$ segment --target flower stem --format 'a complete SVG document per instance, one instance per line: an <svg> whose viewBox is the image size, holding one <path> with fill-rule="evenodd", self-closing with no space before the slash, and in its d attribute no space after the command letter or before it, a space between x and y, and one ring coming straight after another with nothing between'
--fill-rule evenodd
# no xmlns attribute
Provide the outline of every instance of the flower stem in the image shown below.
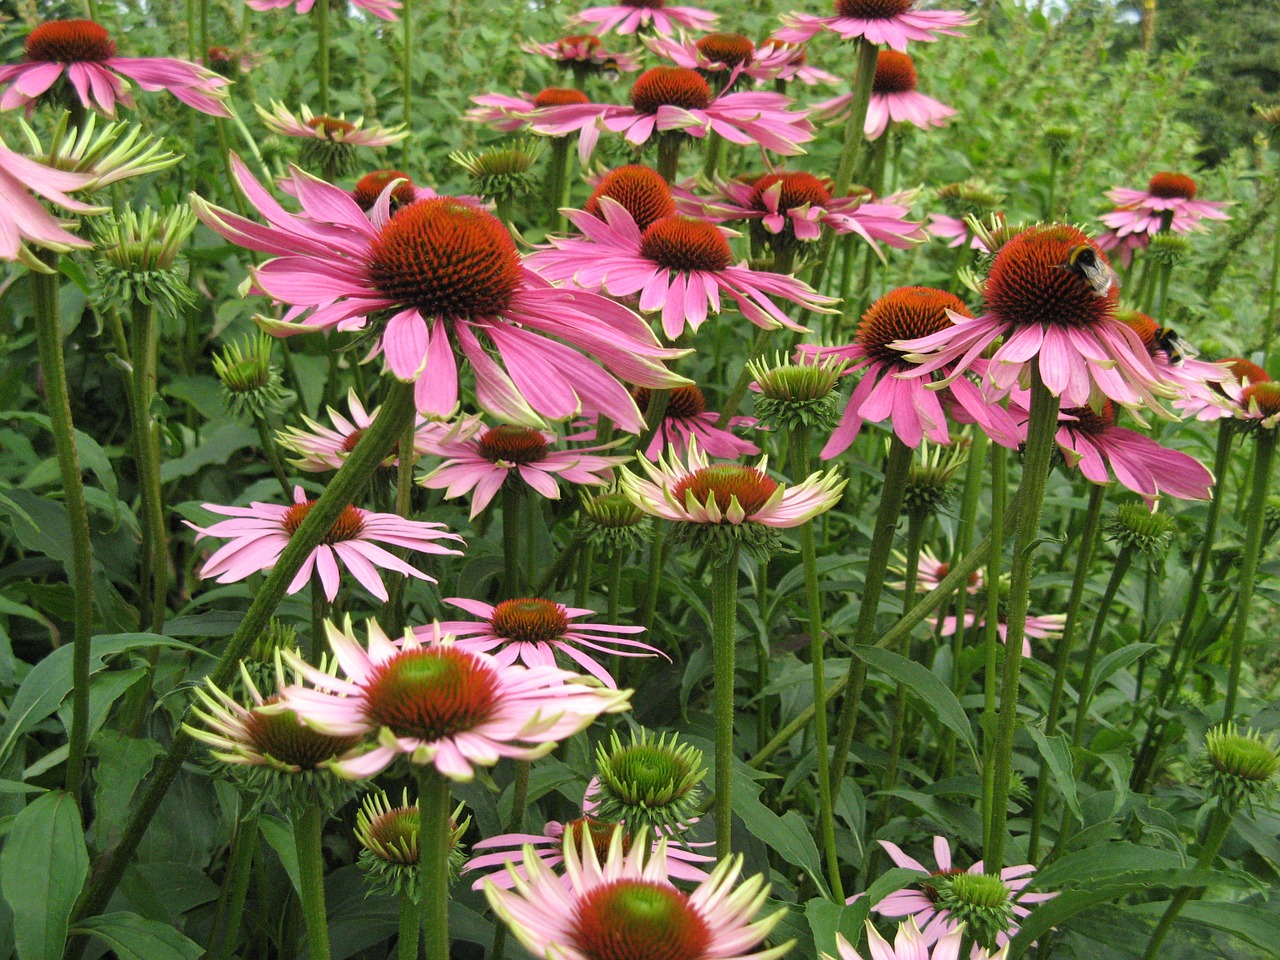
<svg viewBox="0 0 1280 960"><path fill-rule="evenodd" d="M1239 687L1245 637L1248 629L1266 516L1267 497L1277 443L1277 429L1259 426L1256 432L1256 445L1253 473L1253 485L1249 502L1243 549L1239 571L1237 605L1230 641L1228 682L1221 723L1228 723L1234 719Z"/></svg>
<svg viewBox="0 0 1280 960"><path fill-rule="evenodd" d="M641 623L647 631L652 631L660 588L666 533L665 525L660 522L655 524L654 534L650 543L650 552L647 589L641 619Z"/></svg>
<svg viewBox="0 0 1280 960"><path fill-rule="evenodd" d="M851 646L855 648L872 642L896 526L900 514L913 452L896 434L892 438L886 460L884 481L867 561L864 586L858 618ZM853 742L863 687L867 671L866 663L855 658L849 669L849 684L844 693L840 709L831 775L832 796L838 796L847 763L848 752Z"/></svg>
<svg viewBox="0 0 1280 960"><path fill-rule="evenodd" d="M1277 320L1277 295L1280 288L1280 190L1276 190L1275 213L1272 241L1272 266L1268 290L1262 350L1262 368L1268 368ZM1280 162L1273 174L1275 178L1280 179Z"/></svg>
<svg viewBox="0 0 1280 960"><path fill-rule="evenodd" d="M878 58L878 46L863 37L858 40L857 64L853 80L852 98L844 132L843 148L833 183L833 197L845 197L852 180L852 173L860 153L865 144L864 127L875 76Z"/></svg>
<svg viewBox="0 0 1280 960"><path fill-rule="evenodd" d="M503 596L508 599L520 596L523 579L521 567L521 525L520 520L523 503L522 488L509 478L502 486L502 520L504 573Z"/></svg>
<svg viewBox="0 0 1280 960"><path fill-rule="evenodd" d="M1133 549L1124 546L1112 565L1112 570L1095 618L1086 650L1079 688L1079 699L1073 727L1073 747L1082 742L1084 725L1092 697L1093 670L1111 606L1132 560Z"/></svg>
<svg viewBox="0 0 1280 960"><path fill-rule="evenodd" d="M569 189L569 170L571 162L570 148L571 144L569 137L558 137L551 140L551 171L547 187L548 191L547 200L551 228L560 232L567 228L567 219L559 212L562 207L566 206Z"/></svg>
<svg viewBox="0 0 1280 960"><path fill-rule="evenodd" d="M294 818L294 837L298 868L301 901L307 933L310 957L314 960L328 960L330 952L324 885L324 869L322 839L325 815L318 800L312 799Z"/></svg>
<svg viewBox="0 0 1280 960"><path fill-rule="evenodd" d="M1003 862L1014 736L1016 732L1020 674L1034 550L1039 531L1044 494L1056 446L1059 400L1045 387L1037 364L1031 368L1031 394L1027 438L1020 491L1020 512L1012 560L999 721L993 766L990 842L984 856L986 872L999 876ZM996 580L988 586L994 593L999 585Z"/></svg>
<svg viewBox="0 0 1280 960"><path fill-rule="evenodd" d="M683 143L684 134L677 132L669 132L658 136L658 155L656 171L669 183L674 183L678 175L678 170L680 150Z"/></svg>
<svg viewBox="0 0 1280 960"><path fill-rule="evenodd" d="M729 429L730 422L737 412L749 388L751 381L749 363L763 355L771 337L773 329L759 329L752 342L749 354L745 359L743 368L729 395L721 406L721 411L716 424L719 429Z"/></svg>
<svg viewBox="0 0 1280 960"><path fill-rule="evenodd" d="M421 878L422 882L421 925L423 931L426 960L449 960L448 905L448 858L452 839L450 823L451 802L449 782L429 763L417 767Z"/></svg>
<svg viewBox="0 0 1280 960"><path fill-rule="evenodd" d="M398 960L418 960L420 935L420 913L418 905L407 891L400 895L397 956Z"/></svg>
<svg viewBox="0 0 1280 960"><path fill-rule="evenodd" d="M1098 537L1103 503L1105 499L1107 487L1101 484L1092 484L1080 539L1075 571L1068 598L1065 622L1055 661L1055 670L1044 728L1045 736L1053 736L1062 713L1066 674L1069 667L1072 647L1081 612L1083 595ZM1049 783L1047 761L1042 759L1039 767L1033 804L1030 831L1028 860L1036 863L1044 804L1047 796Z"/></svg>
<svg viewBox="0 0 1280 960"><path fill-rule="evenodd" d="M983 637L983 709L980 725L983 735L983 804L984 850L990 847L990 830L993 795L993 769L997 698L996 693L999 607L999 589L1003 552L1002 548L992 550L987 560L985 579L987 590ZM990 452L991 486L991 518L993 529L999 529L1004 520L1007 485L1007 452L1004 447L993 443ZM963 631L965 624L962 620L957 623L957 632Z"/></svg>
<svg viewBox="0 0 1280 960"><path fill-rule="evenodd" d="M1205 840L1195 866L1196 870L1205 870L1213 863L1231 825L1232 815L1219 804L1211 814ZM1153 960L1159 955L1160 947L1186 903L1194 896L1198 896L1202 888L1188 887L1181 887L1170 903L1153 933L1152 938L1143 956L1143 960Z"/></svg>
<svg viewBox="0 0 1280 960"><path fill-rule="evenodd" d="M237 630L208 679L221 688L229 682L239 662L267 626L269 620L301 566L341 514L361 492L390 451L407 422L415 416L413 385L394 381L378 415L304 519L254 597ZM98 914L106 907L159 806L179 772L192 744L191 736L180 729L114 849L102 856L99 867L74 911L73 920ZM87 941L81 935L68 942L67 957L79 956Z"/></svg>
<svg viewBox="0 0 1280 960"><path fill-rule="evenodd" d="M157 373L157 335L155 307L134 299L131 305L132 319L133 407L142 522L147 534L143 543L147 553L148 575L139 586L148 599L142 608L148 615L141 628L156 633L162 632L166 609L168 568L168 554L160 471L159 424L154 421L151 413L156 395Z"/></svg>
<svg viewBox="0 0 1280 960"><path fill-rule="evenodd" d="M239 817L233 837L227 873L209 941L208 960L224 960L231 955L237 940L244 908L253 861L259 845L258 814L252 813Z"/></svg>
<svg viewBox="0 0 1280 960"><path fill-rule="evenodd" d="M44 254L44 261L53 273L30 272L39 360L44 381L45 395L64 497L72 548L71 581L74 595L73 618L73 667L72 717L65 774L65 789L79 803L87 741L89 702L89 663L94 614L92 542L70 404L60 321L59 294L61 275L57 270L57 254Z"/></svg>
<svg viewBox="0 0 1280 960"><path fill-rule="evenodd" d="M844 897L834 831L833 799L831 790L829 741L827 719L823 614L816 558L816 549L813 519L802 524L799 531L807 601L814 701L814 733L820 803L819 818L820 835L833 903L844 904ZM800 479L810 472L809 429L799 425L792 432L790 439L790 473Z"/></svg>
<svg viewBox="0 0 1280 960"><path fill-rule="evenodd" d="M721 860L732 853L732 780L734 717L736 622L738 583L738 547L734 546L722 563L712 564L712 585L711 592L714 669L715 781L716 853Z"/></svg>
<svg viewBox="0 0 1280 960"><path fill-rule="evenodd" d="M330 6L325 0L318 0L313 8L317 34L317 72L319 91L318 100L321 114L328 114L330 110L330 43L329 28Z"/></svg>
<svg viewBox="0 0 1280 960"><path fill-rule="evenodd" d="M1046 201L1043 216L1043 220L1050 221L1055 219L1054 212L1058 170L1060 158L1060 151L1056 149L1051 149L1047 193Z"/></svg>
<svg viewBox="0 0 1280 960"><path fill-rule="evenodd" d="M273 474L279 483L287 501L292 502L293 493L282 461L265 414L260 414L255 411L253 417L264 455Z"/></svg>
<svg viewBox="0 0 1280 960"><path fill-rule="evenodd" d="M414 45L413 34L413 0L402 0L401 12L402 30L402 66L403 120L412 134L413 128L413 73L412 66ZM412 136L407 136L402 142L402 167L409 169L409 153Z"/></svg>

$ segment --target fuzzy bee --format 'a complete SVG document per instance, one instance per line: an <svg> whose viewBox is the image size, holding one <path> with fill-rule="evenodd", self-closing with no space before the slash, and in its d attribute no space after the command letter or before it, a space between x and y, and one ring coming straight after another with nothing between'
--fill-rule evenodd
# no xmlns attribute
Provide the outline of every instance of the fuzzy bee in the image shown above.
<svg viewBox="0 0 1280 960"><path fill-rule="evenodd" d="M1094 248L1087 244L1081 244L1072 248L1068 254L1067 263L1062 267L1079 275L1091 288L1096 296L1106 297L1113 287L1119 287L1119 277L1113 268L1098 255Z"/></svg>
<svg viewBox="0 0 1280 960"><path fill-rule="evenodd" d="M1198 351L1190 345L1172 329L1165 327L1157 329L1153 337L1154 343L1166 353L1172 365L1177 365L1188 359L1198 357Z"/></svg>

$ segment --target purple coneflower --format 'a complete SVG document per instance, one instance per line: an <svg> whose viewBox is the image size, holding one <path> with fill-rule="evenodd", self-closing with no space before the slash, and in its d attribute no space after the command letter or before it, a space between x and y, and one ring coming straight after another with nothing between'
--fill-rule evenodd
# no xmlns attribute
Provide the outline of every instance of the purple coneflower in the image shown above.
<svg viewBox="0 0 1280 960"><path fill-rule="evenodd" d="M959 28L974 23L967 13L955 11L919 10L916 0L834 0L835 15L826 17L800 13L785 14L780 16L785 26L774 34L780 39L789 42L805 42L823 30L832 31L845 41L863 38L873 44L890 46L895 50L904 51L910 41L933 42L943 35L960 36Z"/></svg>
<svg viewBox="0 0 1280 960"><path fill-rule="evenodd" d="M308 472L322 472L339 469L377 416L378 408L367 411L353 388L349 391L347 401L349 416L345 416L332 407L325 408L333 427L327 427L304 415L302 419L308 430L291 427L276 433L279 444L299 456L288 461L299 469ZM415 460L427 452L426 440L445 429L441 424L418 417L413 454ZM398 443L396 448L383 462L383 466L395 466L398 462Z"/></svg>
<svg viewBox="0 0 1280 960"><path fill-rule="evenodd" d="M96 179L92 174L61 171L10 150L0 139L0 259L29 261L31 256L24 246L28 242L58 252L92 247L92 243L69 232L72 223L53 216L30 193L34 193L69 210L80 213L103 213L105 208L84 203L69 196L68 191L84 189L94 184Z"/></svg>
<svg viewBox="0 0 1280 960"><path fill-rule="evenodd" d="M393 21L397 19L393 11L401 7L399 0L351 0L356 7L384 20ZM296 14L308 14L312 9L316 0L246 0L247 5L256 10L265 11L293 6Z"/></svg>
<svg viewBox="0 0 1280 960"><path fill-rule="evenodd" d="M917 91L918 77L912 58L908 55L894 50L881 50L878 55L875 77L864 126L864 133L868 140L878 139L889 127L889 123L909 123L921 129L945 126L946 119L954 115L956 110ZM854 94L846 94L814 105L812 109L814 118L826 121L841 121L847 118Z"/></svg>
<svg viewBox="0 0 1280 960"><path fill-rule="evenodd" d="M603 34L611 31L623 35L636 33L642 29L648 28L661 35L671 35L678 26L689 30L702 31L710 29L719 18L716 14L699 8L686 6L668 6L664 0L625 0L619 4L586 8L569 18L570 23L593 27L597 34Z"/></svg>

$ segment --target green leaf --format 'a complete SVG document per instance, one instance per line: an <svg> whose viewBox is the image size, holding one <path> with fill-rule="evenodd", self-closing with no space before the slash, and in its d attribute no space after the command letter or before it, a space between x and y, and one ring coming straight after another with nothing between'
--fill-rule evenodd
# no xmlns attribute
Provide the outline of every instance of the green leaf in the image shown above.
<svg viewBox="0 0 1280 960"><path fill-rule="evenodd" d="M91 471L114 504L118 499L118 482L110 461L105 451L93 438L79 430L74 430L77 453L82 467ZM45 414L20 411L7 411L0 414L0 420L23 420L35 423L46 430L52 431L50 418Z"/></svg>
<svg viewBox="0 0 1280 960"><path fill-rule="evenodd" d="M130 803L138 786L151 769L155 761L165 750L154 740L132 738L116 730L106 729L93 739L92 745L99 761L93 773L96 784L94 809L96 813L90 830L97 849L108 849L130 811Z"/></svg>
<svg viewBox="0 0 1280 960"><path fill-rule="evenodd" d="M1143 643L1135 643L1121 648L1106 655L1099 660L1089 689L1081 691L1081 699L1092 699L1093 693L1114 673L1132 664L1156 648L1155 644Z"/></svg>
<svg viewBox="0 0 1280 960"><path fill-rule="evenodd" d="M1225 932L1251 943L1272 955L1280 943L1280 916L1246 904L1221 901L1201 901L1193 900L1185 904L1179 916L1179 923L1194 922ZM1140 906L1140 911L1162 914L1168 903L1153 903Z"/></svg>
<svg viewBox="0 0 1280 960"><path fill-rule="evenodd" d="M129 912L118 912L87 918L79 922L74 932L94 936L106 943L120 960L197 960L204 952L203 948L169 925L144 918Z"/></svg>
<svg viewBox="0 0 1280 960"><path fill-rule="evenodd" d="M870 646L856 646L851 652L870 667L888 675L916 694L918 708L955 733L972 753L976 753L976 742L973 730L961 704L947 685L924 666L890 651Z"/></svg>
<svg viewBox="0 0 1280 960"><path fill-rule="evenodd" d="M0 889L13 912L16 949L20 960L60 960L67 935L69 916L88 873L89 861L78 808L69 793L54 791L41 796L23 810L14 821L0 857Z"/></svg>
<svg viewBox="0 0 1280 960"><path fill-rule="evenodd" d="M161 466L161 480L166 483L195 474L203 467L216 464L226 464L234 453L246 447L255 445L258 441L257 433L252 428L232 423L218 428L207 435L204 442L175 459L167 461Z"/></svg>
<svg viewBox="0 0 1280 960"><path fill-rule="evenodd" d="M301 893L300 875L292 826L283 820L264 814L258 822L263 837L276 852L290 879L296 892Z"/></svg>
<svg viewBox="0 0 1280 960"><path fill-rule="evenodd" d="M1064 735L1056 735L1051 738L1047 737L1039 727L1031 724L1024 725L1048 766L1070 811L1079 820L1083 820L1074 773L1070 742Z"/></svg>
<svg viewBox="0 0 1280 960"><path fill-rule="evenodd" d="M856 902L852 905L838 904L825 899L815 898L807 903L804 911L812 933L817 950L832 957L838 957L836 935L841 934L851 944L856 945L861 937L861 925L867 911Z"/></svg>

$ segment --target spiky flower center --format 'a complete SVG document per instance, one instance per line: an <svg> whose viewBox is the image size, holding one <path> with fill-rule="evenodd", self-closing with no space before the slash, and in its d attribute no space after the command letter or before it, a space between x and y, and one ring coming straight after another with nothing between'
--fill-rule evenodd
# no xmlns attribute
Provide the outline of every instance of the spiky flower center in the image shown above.
<svg viewBox="0 0 1280 960"><path fill-rule="evenodd" d="M502 462L521 465L542 461L547 455L549 449L544 435L533 429L511 425L500 425L487 430L477 441L481 456L494 463Z"/></svg>
<svg viewBox="0 0 1280 960"><path fill-rule="evenodd" d="M538 108L589 103L589 98L581 91L569 88L552 87L541 90L533 99L534 106Z"/></svg>
<svg viewBox="0 0 1280 960"><path fill-rule="evenodd" d="M1239 357L1235 358L1229 358L1223 361L1230 370L1237 382L1263 383L1271 380L1270 376L1262 367L1247 359Z"/></svg>
<svg viewBox="0 0 1280 960"><path fill-rule="evenodd" d="M1242 403L1247 410L1256 407L1263 417L1269 417L1280 414L1280 384L1273 381L1267 381L1247 386L1242 394Z"/></svg>
<svg viewBox="0 0 1280 960"><path fill-rule="evenodd" d="M751 60L755 52L755 47L751 40L739 34L731 33L711 33L699 39L695 45L698 51L710 61L721 63L730 68L745 64Z"/></svg>
<svg viewBox="0 0 1280 960"><path fill-rule="evenodd" d="M584 208L586 212L598 217L602 216L600 201L602 197L609 197L627 210L642 231L657 221L675 215L674 200L669 186L663 177L651 168L641 165L627 165L611 171L603 177L589 198Z"/></svg>
<svg viewBox="0 0 1280 960"><path fill-rule="evenodd" d="M1164 199L1180 199L1191 200L1195 198L1197 191L1197 186L1194 180L1187 175L1169 172L1159 172L1152 177L1149 183L1148 192L1153 196Z"/></svg>
<svg viewBox="0 0 1280 960"><path fill-rule="evenodd" d="M668 395L668 403L663 417L671 419L690 419L698 416L708 410L704 394L695 384L673 388ZM647 413L653 392L646 388L638 388L633 393L636 403L642 414Z"/></svg>
<svg viewBox="0 0 1280 960"><path fill-rule="evenodd" d="M660 107L668 105L690 110L707 108L714 97L706 81L693 70L675 66L664 66L653 68L641 74L630 91L630 102L637 112L654 115Z"/></svg>
<svg viewBox="0 0 1280 960"><path fill-rule="evenodd" d="M585 817L565 823L562 843L566 851L571 847L577 851L581 851L584 838L589 837L598 859L602 864L607 858L613 835L620 825L612 822ZM622 847L624 853L630 849L631 842L630 833L623 832Z"/></svg>
<svg viewBox="0 0 1280 960"><path fill-rule="evenodd" d="M918 77L912 58L907 54L892 50L879 51L872 92L880 94L897 94L916 91L918 84Z"/></svg>
<svg viewBox="0 0 1280 960"><path fill-rule="evenodd" d="M1160 349L1156 339L1160 326L1154 319L1147 315L1137 311L1128 310L1117 313L1116 318L1130 328L1139 338L1150 353L1154 354Z"/></svg>
<svg viewBox="0 0 1280 960"><path fill-rule="evenodd" d="M665 268L681 271L699 271L718 272L726 269L733 263L733 255L725 236L715 224L682 216L673 216L656 221L643 231L640 250L642 256Z"/></svg>
<svg viewBox="0 0 1280 960"><path fill-rule="evenodd" d="M353 197L362 210L368 211L374 206L382 192L395 180L404 181L393 189L390 197L392 213L415 200L415 190L413 180L406 174L397 170L377 170L363 176L356 184L353 190Z"/></svg>
<svg viewBox="0 0 1280 960"><path fill-rule="evenodd" d="M545 643L562 637L569 629L569 619L562 605L540 598L519 598L504 601L496 605L490 619L490 627L496 635L515 642L528 643Z"/></svg>
<svg viewBox="0 0 1280 960"><path fill-rule="evenodd" d="M619 492L609 492L585 499L583 506L590 519L598 526L612 529L634 526L642 521L646 515L624 494Z"/></svg>
<svg viewBox="0 0 1280 960"><path fill-rule="evenodd" d="M434 647L404 652L376 667L365 683L365 716L371 723L391 730L396 736L435 741L474 729L491 716L499 701L499 683L496 671L472 655L451 647Z"/></svg>
<svg viewBox="0 0 1280 960"><path fill-rule="evenodd" d="M937 885L926 881L921 883L921 887L922 891L929 900L934 903L938 903L941 898ZM930 875L930 879L939 878L947 879L965 873L964 869L954 867L949 869L933 871Z"/></svg>
<svg viewBox="0 0 1280 960"><path fill-rule="evenodd" d="M244 722L247 736L251 746L261 754L284 764L307 770L314 770L323 762L345 753L360 743L362 738L358 736L334 737L323 734L303 724L294 711L266 712L259 708L253 708ZM272 696L264 702L268 705L279 700L279 696Z"/></svg>
<svg viewBox="0 0 1280 960"><path fill-rule="evenodd" d="M508 307L523 281L523 270L515 244L507 228L493 214L453 198L436 198L418 201L397 211L374 241L370 252L369 273L373 282L389 299L416 307L423 315L468 318L500 314Z"/></svg>
<svg viewBox="0 0 1280 960"><path fill-rule="evenodd" d="M1072 267L1073 252L1083 245L1089 246L1095 259L1105 264L1105 256L1094 247L1083 232L1071 226L1053 224L1033 227L1016 235L1001 247L993 263L986 283L984 296L987 312L1003 322L1018 327L1056 325L1083 328L1095 326L1112 317L1119 294L1118 287L1113 283L1105 296L1098 296L1096 289L1084 275Z"/></svg>
<svg viewBox="0 0 1280 960"><path fill-rule="evenodd" d="M573 947L589 960L696 960L704 956L711 941L709 926L684 893L668 885L646 880L622 879L597 886L579 902L570 937Z"/></svg>
<svg viewBox="0 0 1280 960"><path fill-rule="evenodd" d="M859 325L856 340L870 358L885 362L906 363L902 353L889 347L892 342L926 336L948 328L953 324L946 311L951 311L967 317L971 315L963 302L949 292L927 287L904 287L890 292L874 302L864 315Z"/></svg>
<svg viewBox="0 0 1280 960"><path fill-rule="evenodd" d="M665 5L665 0L622 0L621 5L633 8L662 9Z"/></svg>
<svg viewBox="0 0 1280 960"><path fill-rule="evenodd" d="M1062 411L1063 414L1073 416L1075 420L1063 420L1061 424L1071 430L1091 435L1100 433L1115 425L1117 417L1114 405L1110 400L1106 400L1100 409L1096 410L1088 406L1067 408Z"/></svg>
<svg viewBox="0 0 1280 960"><path fill-rule="evenodd" d="M306 126L316 131L323 137L330 140L340 139L343 135L353 132L356 128L354 124L348 121L326 115L317 115L306 121Z"/></svg>
<svg viewBox="0 0 1280 960"><path fill-rule="evenodd" d="M660 743L637 743L611 752L606 763L599 765L599 773L603 785L622 803L630 805L664 806L677 802L697 785L691 776L695 772L688 760L677 750Z"/></svg>
<svg viewBox="0 0 1280 960"><path fill-rule="evenodd" d="M998 908L1009 900L1010 890L1004 881L997 876L979 873L958 872L950 879L950 890L958 901L977 907L991 909Z"/></svg>
<svg viewBox="0 0 1280 960"><path fill-rule="evenodd" d="M420 852L419 848L420 826L418 807L414 805L397 807L383 812L370 821L361 840L372 852L392 862L409 865L418 863Z"/></svg>
<svg viewBox="0 0 1280 960"><path fill-rule="evenodd" d="M364 512L358 508L348 505L324 536L322 542L330 545L340 542L358 539L364 528ZM290 537L296 533L317 501L307 500L289 507L281 521L283 527Z"/></svg>
<svg viewBox="0 0 1280 960"><path fill-rule="evenodd" d="M1206 736L1206 750L1209 763L1220 772L1246 780L1260 783L1270 781L1280 770L1280 759L1270 738L1264 739L1255 730L1241 734L1233 725L1228 728L1215 728Z"/></svg>
<svg viewBox="0 0 1280 960"><path fill-rule="evenodd" d="M713 497L718 508L723 512L729 508L732 500L736 499L747 517L751 517L763 507L778 488L778 484L758 469L734 464L714 464L700 469L680 479L671 492L677 503L685 504L690 495L699 506L707 507Z"/></svg>
<svg viewBox="0 0 1280 960"><path fill-rule="evenodd" d="M764 198L766 193L777 184L781 184L777 205L778 212L785 212L797 207L806 206L825 207L831 202L831 194L825 182L812 174L801 172L770 173L757 179L753 185L750 203L754 210L768 211Z"/></svg>
<svg viewBox="0 0 1280 960"><path fill-rule="evenodd" d="M971 216L981 217L1001 204L1003 196L986 189L975 183L964 182L945 185L938 190L937 195L939 201L948 215L961 219Z"/></svg>
<svg viewBox="0 0 1280 960"><path fill-rule="evenodd" d="M912 7L914 0L835 0L835 11L838 17L867 20L891 19L904 13Z"/></svg>
<svg viewBox="0 0 1280 960"><path fill-rule="evenodd" d="M29 62L102 62L116 55L116 45L105 28L93 21L82 19L49 21L33 29L26 39L24 45L25 58Z"/></svg>

